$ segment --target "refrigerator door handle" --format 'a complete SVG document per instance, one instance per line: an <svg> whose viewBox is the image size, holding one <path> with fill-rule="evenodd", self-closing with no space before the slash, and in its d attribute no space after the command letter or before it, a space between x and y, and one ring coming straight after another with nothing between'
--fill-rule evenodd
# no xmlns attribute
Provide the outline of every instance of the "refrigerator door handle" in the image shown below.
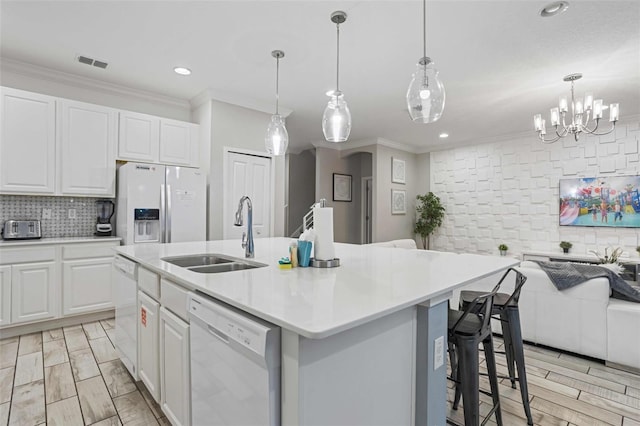
<svg viewBox="0 0 640 426"><path fill-rule="evenodd" d="M165 184L161 184L160 200L160 227L161 227L160 231L160 235L161 243L167 243L166 236L165 216L166 214L166 201Z"/></svg>
<svg viewBox="0 0 640 426"><path fill-rule="evenodd" d="M172 204L171 185L167 184L166 187L166 214L165 212L166 218L166 223L165 230L167 237L167 242L171 242L171 216Z"/></svg>

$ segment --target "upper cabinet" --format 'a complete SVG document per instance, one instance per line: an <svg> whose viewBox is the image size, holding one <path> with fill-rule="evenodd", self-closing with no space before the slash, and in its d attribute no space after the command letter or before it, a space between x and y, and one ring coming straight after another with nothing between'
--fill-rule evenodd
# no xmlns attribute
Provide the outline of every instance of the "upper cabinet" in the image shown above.
<svg viewBox="0 0 640 426"><path fill-rule="evenodd" d="M109 197L115 197L116 159L121 160L183 166L198 167L199 126L195 124L95 105L0 86L0 194L51 195Z"/></svg>
<svg viewBox="0 0 640 426"><path fill-rule="evenodd" d="M62 100L58 102L58 109L60 128L60 171L61 185L60 192L64 195L94 195L110 197L115 196L115 150L117 134L117 112L113 109L74 101Z"/></svg>
<svg viewBox="0 0 640 426"><path fill-rule="evenodd" d="M118 159L147 162L158 162L160 121L158 117L145 114L130 112L119 112L119 126Z"/></svg>
<svg viewBox="0 0 640 426"><path fill-rule="evenodd" d="M56 140L55 133L56 123L55 98L38 94L2 87L0 91L1 96L0 113L0 193L37 194L55 194L55 187Z"/></svg>
<svg viewBox="0 0 640 426"><path fill-rule="evenodd" d="M164 164L198 167L198 125L180 121L161 118L144 114L128 112L120 112L119 120L120 126L118 148L118 160L150 162Z"/></svg>

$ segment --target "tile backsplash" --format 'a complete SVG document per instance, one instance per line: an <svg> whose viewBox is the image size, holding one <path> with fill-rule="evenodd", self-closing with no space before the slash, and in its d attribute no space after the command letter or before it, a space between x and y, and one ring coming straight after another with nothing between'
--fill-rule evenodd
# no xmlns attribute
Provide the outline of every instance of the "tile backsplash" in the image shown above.
<svg viewBox="0 0 640 426"><path fill-rule="evenodd" d="M3 226L5 221L10 219L21 220L37 219L41 221L42 237L85 237L94 235L97 215L95 201L100 198L37 196L9 195L0 195L0 226ZM51 209L51 219L43 219L43 209ZM69 218L69 212L75 208L75 219Z"/></svg>

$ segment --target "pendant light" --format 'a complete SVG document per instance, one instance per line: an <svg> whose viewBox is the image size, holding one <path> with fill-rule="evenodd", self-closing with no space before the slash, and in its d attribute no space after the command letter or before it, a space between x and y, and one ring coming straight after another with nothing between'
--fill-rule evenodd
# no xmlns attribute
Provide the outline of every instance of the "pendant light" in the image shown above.
<svg viewBox="0 0 640 426"><path fill-rule="evenodd" d="M285 56L284 52L280 50L275 50L270 53L276 60L276 103L275 114L271 116L271 120L266 133L265 142L266 151L270 154L277 156L284 155L286 152L288 145L288 134L283 117L279 115L278 107L279 99L279 60Z"/></svg>
<svg viewBox="0 0 640 426"><path fill-rule="evenodd" d="M331 97L324 111L322 123L322 127L325 139L330 142L344 142L348 139L351 128L351 115L343 94L339 89L339 25L345 22L347 17L346 13L342 11L336 11L331 14L331 21L336 24L337 34L337 54L336 89L326 94Z"/></svg>
<svg viewBox="0 0 640 426"><path fill-rule="evenodd" d="M438 76L439 72L435 67L434 62L426 55L426 0L423 0L423 57L418 62L406 95L407 106L411 119L416 122L427 123L431 123L437 121L442 115L445 103L445 90L443 85Z"/></svg>

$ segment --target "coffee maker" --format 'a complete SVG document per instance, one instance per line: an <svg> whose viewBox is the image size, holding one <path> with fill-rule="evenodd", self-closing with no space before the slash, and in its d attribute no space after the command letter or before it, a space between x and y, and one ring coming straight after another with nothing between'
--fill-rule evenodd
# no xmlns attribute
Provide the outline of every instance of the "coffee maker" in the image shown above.
<svg viewBox="0 0 640 426"><path fill-rule="evenodd" d="M96 200L97 222L95 236L112 236L112 226L110 222L115 210L115 204L110 200L105 199L101 200Z"/></svg>

